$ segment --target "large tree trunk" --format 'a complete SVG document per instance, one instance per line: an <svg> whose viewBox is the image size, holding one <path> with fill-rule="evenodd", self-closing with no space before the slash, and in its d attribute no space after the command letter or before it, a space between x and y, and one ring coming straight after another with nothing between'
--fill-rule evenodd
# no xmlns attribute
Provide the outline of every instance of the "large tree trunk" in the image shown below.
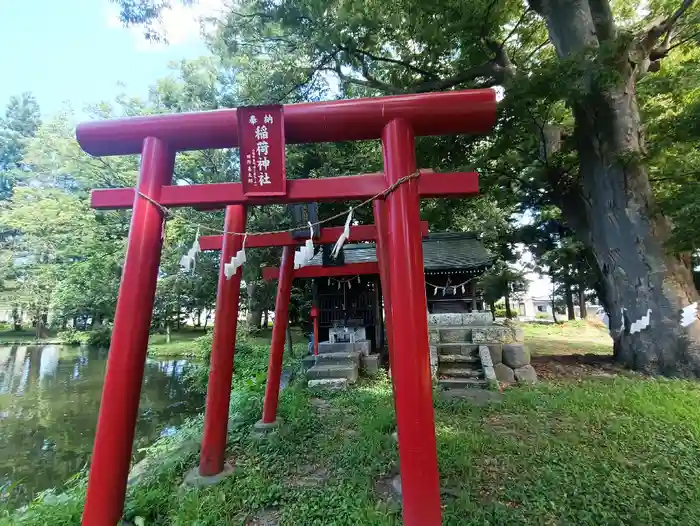
<svg viewBox="0 0 700 526"><path fill-rule="evenodd" d="M575 133L580 163L580 181L562 197L562 208L566 219L593 249L600 272L605 297L601 298L608 311L616 358L628 367L652 373L700 377L700 323L696 322L684 329L680 325L680 310L699 298L688 265L681 259L667 254L663 246L671 230L668 220L656 212L646 169L642 162L643 150L639 112L636 99L636 65L630 60L629 51L621 50L617 65L620 80L616 82L606 76L607 85L597 84L592 71L584 72L580 80L589 93L570 100L575 122ZM560 57L569 58L583 52L586 47L597 47L603 39L614 37L615 31L609 6L605 0L531 0L531 6L544 17L552 43ZM650 326L632 334L629 325L650 313Z"/></svg>
<svg viewBox="0 0 700 526"><path fill-rule="evenodd" d="M570 282L566 281L564 284L564 292L567 311L568 320L575 320L575 311L574 307L572 287Z"/></svg>
<svg viewBox="0 0 700 526"><path fill-rule="evenodd" d="M578 284L578 299L581 319L587 319L587 310L585 294L585 286L582 284Z"/></svg>
<svg viewBox="0 0 700 526"><path fill-rule="evenodd" d="M256 295L258 288L256 283L247 283L246 290L248 298L248 305L247 322L249 331L256 331L260 328L262 321L262 309L260 309L259 302L256 297Z"/></svg>

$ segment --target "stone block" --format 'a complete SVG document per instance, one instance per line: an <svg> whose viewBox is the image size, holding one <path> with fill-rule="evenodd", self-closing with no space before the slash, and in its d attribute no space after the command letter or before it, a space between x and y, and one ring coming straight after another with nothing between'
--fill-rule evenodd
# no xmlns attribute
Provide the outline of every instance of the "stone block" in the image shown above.
<svg viewBox="0 0 700 526"><path fill-rule="evenodd" d="M218 474L210 476L204 476L199 474L199 467L193 468L187 472L181 485L182 488L193 487L203 487L217 484L226 478L235 474L235 467L225 462L222 472Z"/></svg>
<svg viewBox="0 0 700 526"><path fill-rule="evenodd" d="M356 352L347 353L343 352L341 353L327 353L319 354L316 358L314 364L325 365L348 365L358 367L360 366L360 353Z"/></svg>
<svg viewBox="0 0 700 526"><path fill-rule="evenodd" d="M325 342L319 342L319 354L323 353L352 352L354 351L354 346L355 344L347 342L333 343L327 341Z"/></svg>
<svg viewBox="0 0 700 526"><path fill-rule="evenodd" d="M328 378L345 378L350 383L356 382L358 377L358 369L356 366L344 365L316 365L306 372L306 377L310 380Z"/></svg>
<svg viewBox="0 0 700 526"><path fill-rule="evenodd" d="M307 355L302 358L302 372L306 372L308 370L316 364L316 360L315 356L311 355Z"/></svg>
<svg viewBox="0 0 700 526"><path fill-rule="evenodd" d="M371 340L365 340L363 341L356 341L353 345L353 350L359 353L364 356L368 356L371 352Z"/></svg>
<svg viewBox="0 0 700 526"><path fill-rule="evenodd" d="M521 383L534 383L538 381L536 370L530 365L525 365L525 366L518 368L514 370L515 379Z"/></svg>
<svg viewBox="0 0 700 526"><path fill-rule="evenodd" d="M502 352L503 346L499 343L491 343L487 344L491 357L492 362L494 365L502 362Z"/></svg>
<svg viewBox="0 0 700 526"><path fill-rule="evenodd" d="M494 370L498 381L506 383L514 383L515 381L514 370L502 363L497 363L499 364L494 365Z"/></svg>
<svg viewBox="0 0 700 526"><path fill-rule="evenodd" d="M444 327L440 329L440 338L441 342L446 343L456 343L465 342L469 341L469 337L472 331L471 329L466 328L462 327L458 328L448 328Z"/></svg>
<svg viewBox="0 0 700 526"><path fill-rule="evenodd" d="M517 369L530 364L530 354L528 349L522 344L507 344L503 346L503 363L513 369Z"/></svg>
<svg viewBox="0 0 700 526"><path fill-rule="evenodd" d="M492 317L491 313L487 312L472 312L470 313L462 313L461 316L462 319L461 322L462 325L471 325L484 326L492 324Z"/></svg>
<svg viewBox="0 0 700 526"><path fill-rule="evenodd" d="M479 345L479 355L481 362L482 367L488 367L492 368L493 364L490 353L489 348L485 345Z"/></svg>
<svg viewBox="0 0 700 526"><path fill-rule="evenodd" d="M380 354L371 354L367 356L361 356L361 368L363 372L370 375L374 375L378 373L380 368Z"/></svg>
<svg viewBox="0 0 700 526"><path fill-rule="evenodd" d="M471 334L473 343L508 343L513 341L513 332L511 327L494 325L486 327L473 327Z"/></svg>
<svg viewBox="0 0 700 526"><path fill-rule="evenodd" d="M429 328L429 342L432 344L441 342L440 341L440 335L439 330L431 328L430 330Z"/></svg>
<svg viewBox="0 0 700 526"><path fill-rule="evenodd" d="M433 366L437 366L438 362L438 350L437 346L433 345L432 344L429 348L430 356L430 365Z"/></svg>
<svg viewBox="0 0 700 526"><path fill-rule="evenodd" d="M432 325L445 326L455 325L458 326L462 324L462 315L459 313L437 313L435 314L430 314L428 317L428 323Z"/></svg>
<svg viewBox="0 0 700 526"><path fill-rule="evenodd" d="M307 386L312 391L322 391L326 390L330 391L334 391L346 389L348 386L348 380L345 378L326 378L324 379L317 379L309 380Z"/></svg>

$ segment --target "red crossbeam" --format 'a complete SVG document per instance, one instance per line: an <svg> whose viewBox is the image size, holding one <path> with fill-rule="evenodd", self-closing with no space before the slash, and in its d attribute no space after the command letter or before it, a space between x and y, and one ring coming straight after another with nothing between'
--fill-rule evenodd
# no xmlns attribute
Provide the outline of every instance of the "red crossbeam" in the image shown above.
<svg viewBox="0 0 700 526"><path fill-rule="evenodd" d="M340 266L306 266L293 271L293 278L299 278L335 277L342 276L349 276L369 274L379 274L378 262L363 262L361 263L351 263ZM263 267L263 280L269 280L278 279L280 271L278 267Z"/></svg>
<svg viewBox="0 0 700 526"><path fill-rule="evenodd" d="M160 204L167 207L177 207L194 206L212 208L234 204L259 205L278 203L297 203L346 200L364 200L378 194L387 188L383 173L372 173L363 175L313 179L287 180L287 196L244 196L241 183L227 183L192 185L175 185L162 187L161 191ZM458 197L478 194L478 174L469 172L435 173L429 170L422 170L419 180L419 189L421 198L438 197ZM96 189L91 192L91 207L98 209L127 209L133 207L134 197L134 188L121 188L117 189Z"/></svg>
<svg viewBox="0 0 700 526"><path fill-rule="evenodd" d="M417 136L446 135L462 133L486 133L494 127L496 113L496 94L492 89L454 91L298 104L284 105L285 140L288 144L297 143L330 142L379 139L386 124L395 119L405 120ZM238 126L235 108L205 112L152 115L82 123L77 127L76 136L83 150L94 156L134 154L141 153L143 141L148 136L157 137L175 151L215 148L230 148L238 146Z"/></svg>
<svg viewBox="0 0 700 526"><path fill-rule="evenodd" d="M291 233L274 233L255 236L249 236L246 241L246 248L256 248L276 246L293 246L305 244L306 238L294 238ZM375 225L359 225L350 227L350 241L373 241L377 239L376 229ZM343 231L345 227L327 227L321 229L319 237L313 239L316 245L331 244L335 243ZM211 236L202 236L199 240L201 250L221 250L223 242L223 235L213 235ZM428 237L428 221L421 221L421 233L423 237Z"/></svg>

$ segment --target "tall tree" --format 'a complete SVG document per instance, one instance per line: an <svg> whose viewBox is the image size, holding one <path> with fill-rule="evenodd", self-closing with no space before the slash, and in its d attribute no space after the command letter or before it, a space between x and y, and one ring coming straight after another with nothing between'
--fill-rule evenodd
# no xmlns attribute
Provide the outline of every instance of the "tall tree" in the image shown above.
<svg viewBox="0 0 700 526"><path fill-rule="evenodd" d="M466 2L403 0L394 4L349 0L284 0L276 2L249 0L240 2L218 26L216 45L227 49L230 55L274 64L273 76L290 79L303 75L312 84L335 74L344 96L433 91L452 88L502 86L506 93L495 143L511 142L503 158L524 171L505 170L497 176L511 180L519 193L528 189L540 192L561 209L565 220L593 252L600 277L602 301L610 313L616 357L628 366L653 372L691 376L700 376L700 323L684 329L678 324L680 309L697 299L686 254L666 252L672 233L671 223L655 203L650 184L636 85L638 79L659 69L659 62L672 50L691 46L698 29L698 12L693 0L652 0L643 7L635 1L613 4L608 0L531 0L528 7L511 0ZM648 311L652 311L650 328L631 334L628 326ZM486 166L504 165L491 159Z"/></svg>

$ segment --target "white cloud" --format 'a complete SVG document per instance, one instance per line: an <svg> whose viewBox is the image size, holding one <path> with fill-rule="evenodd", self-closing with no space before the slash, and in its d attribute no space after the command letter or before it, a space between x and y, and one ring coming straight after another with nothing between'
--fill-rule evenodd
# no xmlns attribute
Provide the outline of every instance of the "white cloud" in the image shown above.
<svg viewBox="0 0 700 526"><path fill-rule="evenodd" d="M219 17L227 11L228 0L197 0L191 5L187 6L176 0L172 3L172 8L163 11L161 19L155 26L156 30L167 38L167 44L159 42L151 42L144 38L143 28L139 26L125 28L120 20L118 7L110 2L107 7L107 27L114 29L118 29L130 32L134 38L134 45L138 51L153 51L161 49L165 46L180 46L195 43L202 39L202 28L206 18Z"/></svg>

